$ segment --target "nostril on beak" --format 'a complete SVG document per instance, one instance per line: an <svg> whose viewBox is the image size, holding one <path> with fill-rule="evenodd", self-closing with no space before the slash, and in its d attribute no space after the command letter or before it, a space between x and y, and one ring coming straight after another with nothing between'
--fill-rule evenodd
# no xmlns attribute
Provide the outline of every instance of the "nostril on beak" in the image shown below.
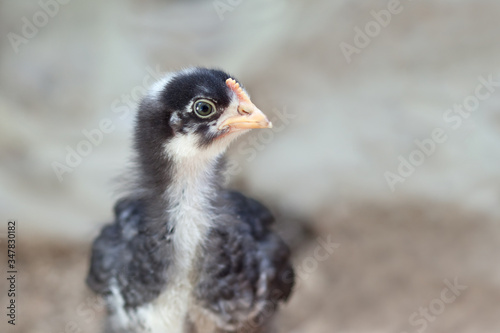
<svg viewBox="0 0 500 333"><path fill-rule="evenodd" d="M238 108L239 113L242 115L248 115L252 114L252 112L250 108L246 108L245 106L241 106L241 104Z"/></svg>

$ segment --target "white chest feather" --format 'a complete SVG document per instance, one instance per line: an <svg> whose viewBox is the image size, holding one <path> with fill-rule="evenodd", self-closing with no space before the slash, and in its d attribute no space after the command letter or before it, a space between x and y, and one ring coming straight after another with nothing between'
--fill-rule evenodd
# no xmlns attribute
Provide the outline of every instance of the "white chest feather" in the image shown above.
<svg viewBox="0 0 500 333"><path fill-rule="evenodd" d="M165 151L176 157L171 183L164 193L164 198L166 203L165 214L174 230L172 238L173 250L173 262L168 271L168 285L166 289L154 302L140 307L133 311L125 312L121 306L123 302L117 290L110 299L111 306L115 308L114 323L120 327L133 332L150 333L184 333L185 320L192 308L192 299L193 283L190 278L193 268L196 252L202 244L214 218L211 210L210 199L214 194L213 176L215 159L213 154L198 150L192 137L182 136L177 139L175 138L165 147Z"/></svg>
<svg viewBox="0 0 500 333"><path fill-rule="evenodd" d="M192 304L191 297L193 286L190 279L197 249L202 245L212 221L210 209L209 198L213 191L210 183L211 175L207 173L206 168L200 169L199 165L190 164L179 165L173 185L166 194L169 198L170 205L168 211L168 215L173 217L174 233L172 241L174 249L174 263L172 273L169 277L170 281L167 289L153 304L156 313L154 317L158 318L157 313L161 313L162 322L155 326L163 333L167 327L169 333L182 332L184 321Z"/></svg>
<svg viewBox="0 0 500 333"><path fill-rule="evenodd" d="M214 193L213 178L214 162L213 158L206 158L195 149L186 149L190 144L186 142L177 142L173 139L165 149L171 152L175 150L177 158L171 184L164 194L168 207L166 207L166 214L174 228L172 241L174 250L174 262L169 273L168 288L154 302L138 311L152 333L162 332L179 333L183 332L186 317L192 305L191 297L193 288L190 278L193 268L196 252L202 245L213 219L210 203L210 199ZM179 146L183 147L184 156L178 153ZM181 140L191 140L185 137Z"/></svg>

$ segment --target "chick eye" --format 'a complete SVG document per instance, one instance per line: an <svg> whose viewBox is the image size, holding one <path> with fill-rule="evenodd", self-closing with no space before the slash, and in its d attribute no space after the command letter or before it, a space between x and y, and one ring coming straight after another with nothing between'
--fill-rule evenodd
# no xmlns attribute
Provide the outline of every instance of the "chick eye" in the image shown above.
<svg viewBox="0 0 500 333"><path fill-rule="evenodd" d="M198 99L193 105L193 109L197 116L201 118L207 118L211 116L216 112L216 108L213 102L210 101L206 99Z"/></svg>

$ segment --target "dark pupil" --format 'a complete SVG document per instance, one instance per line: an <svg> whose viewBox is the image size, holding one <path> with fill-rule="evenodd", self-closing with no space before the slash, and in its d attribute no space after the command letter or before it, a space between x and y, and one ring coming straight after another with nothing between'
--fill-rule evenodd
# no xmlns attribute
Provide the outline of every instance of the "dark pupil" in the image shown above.
<svg viewBox="0 0 500 333"><path fill-rule="evenodd" d="M201 115L207 115L211 113L212 111L212 107L210 104L203 102L198 102L196 106L196 108L197 112Z"/></svg>

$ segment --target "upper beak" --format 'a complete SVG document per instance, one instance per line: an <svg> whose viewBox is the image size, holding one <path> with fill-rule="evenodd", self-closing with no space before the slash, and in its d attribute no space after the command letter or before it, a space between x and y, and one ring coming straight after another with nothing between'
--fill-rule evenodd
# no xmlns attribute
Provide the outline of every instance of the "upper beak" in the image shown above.
<svg viewBox="0 0 500 333"><path fill-rule="evenodd" d="M219 129L229 126L235 129L243 129L266 128L272 128L272 124L261 110L258 109L254 104L250 102L251 103L241 103L238 107L238 115L232 116L224 120L219 127Z"/></svg>

